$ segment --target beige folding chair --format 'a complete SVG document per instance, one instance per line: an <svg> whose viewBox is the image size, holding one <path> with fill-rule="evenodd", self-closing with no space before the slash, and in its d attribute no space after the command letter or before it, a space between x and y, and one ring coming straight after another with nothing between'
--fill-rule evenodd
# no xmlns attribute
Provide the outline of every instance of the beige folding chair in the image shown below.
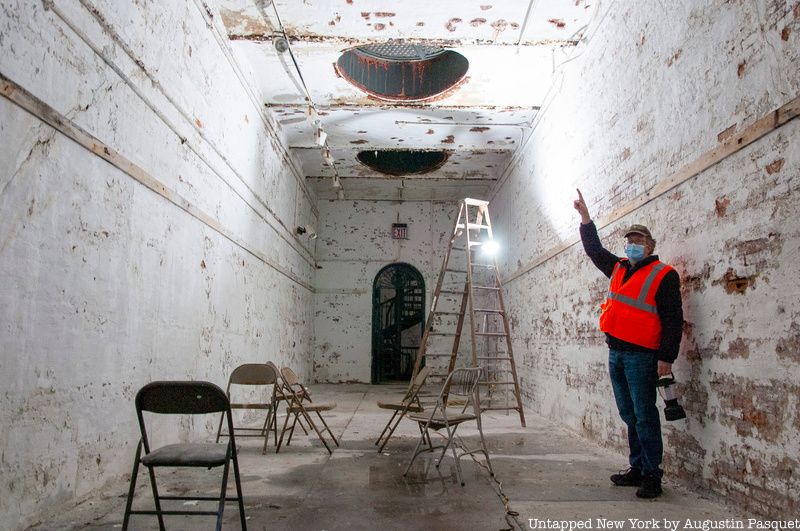
<svg viewBox="0 0 800 531"><path fill-rule="evenodd" d="M277 446L276 453L280 450L287 427L290 415L294 416L286 446L290 444L295 426L301 416L316 433L330 454L333 454L331 449L322 433L312 419L309 413L314 412L322 423L333 441L338 446L340 445L322 415L321 411L330 411L336 407L336 403L313 402L308 391L291 368L285 366L280 372L283 385L283 391L287 399L287 413Z"/></svg>
<svg viewBox="0 0 800 531"><path fill-rule="evenodd" d="M407 475L413 462L420 453L442 447L442 452L435 467L439 468L448 448L452 447L453 456L455 460L458 480L463 487L464 482L459 459L465 455L481 452L485 455L490 476L494 476L482 429L481 414L478 397L478 385L482 368L459 368L452 371L447 377L433 409L422 413L412 413L407 416L418 423L421 435L416 447L403 475ZM453 439L457 429L463 422L476 421L480 439L480 448L473 450L465 450L458 454ZM431 442L429 430L446 430L446 441L444 445L434 446ZM460 404L463 400L463 407L459 412L457 408L448 409L450 402ZM466 412L471 403L472 411ZM428 448L420 447L427 442Z"/></svg>
<svg viewBox="0 0 800 531"><path fill-rule="evenodd" d="M378 407L384 409L393 410L393 413L374 445L380 444L378 451L380 453L386 445L391 437L394 431L407 412L414 412L419 413L425 410L419 400L418 395L430 371L430 367L427 366L422 368L411 382L405 394L400 401L388 402L378 401Z"/></svg>
<svg viewBox="0 0 800 531"><path fill-rule="evenodd" d="M231 401L231 389L232 385L241 386L258 386L271 387L269 401L252 403L230 402L231 409L267 410L267 415L261 428L234 426L234 430L239 433L238 437L264 437L264 444L262 453L266 453L269 436L269 432L273 430L277 446L277 425L276 409L278 400L277 393L279 389L277 368L271 363L248 363L236 367L230 376L226 390L227 397ZM230 433L222 433L224 415L221 415L216 440L217 444L222 436L227 437Z"/></svg>

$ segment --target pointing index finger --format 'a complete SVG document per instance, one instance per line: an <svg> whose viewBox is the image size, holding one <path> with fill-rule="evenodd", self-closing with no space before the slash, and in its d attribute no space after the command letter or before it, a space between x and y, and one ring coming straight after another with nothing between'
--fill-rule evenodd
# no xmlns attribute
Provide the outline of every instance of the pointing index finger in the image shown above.
<svg viewBox="0 0 800 531"><path fill-rule="evenodd" d="M580 189L576 188L577 194L578 192L579 200L583 202L584 202L584 199L581 193Z"/></svg>

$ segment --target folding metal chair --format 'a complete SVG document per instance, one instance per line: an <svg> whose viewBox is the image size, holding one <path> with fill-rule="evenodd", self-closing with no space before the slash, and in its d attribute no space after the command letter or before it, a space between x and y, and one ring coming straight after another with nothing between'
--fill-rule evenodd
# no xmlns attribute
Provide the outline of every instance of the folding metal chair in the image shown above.
<svg viewBox="0 0 800 531"><path fill-rule="evenodd" d="M388 402L378 401L378 407L384 409L393 410L393 413L374 445L380 444L378 451L380 453L386 445L400 422L407 412L414 412L419 413L425 410L419 400L418 395L430 371L430 367L427 366L422 368L411 382L405 394L400 401Z"/></svg>
<svg viewBox="0 0 800 531"><path fill-rule="evenodd" d="M321 414L322 411L329 411L336 407L335 403L312 402L308 391L291 368L285 367L280 370L284 393L288 398L286 416L277 447L276 452L280 450L290 416L294 416L286 446L290 444L295 426L301 416L315 432L331 455L332 451L323 434L314 422L309 413L314 412L325 428L337 447L339 444L332 431Z"/></svg>
<svg viewBox="0 0 800 531"><path fill-rule="evenodd" d="M137 447L123 522L123 531L128 528L131 514L145 514L158 515L159 529L164 530L163 515L216 515L216 530L220 531L225 501L238 501L241 530L246 530L246 522L231 411L227 396L219 387L210 382L192 381L161 381L148 384L138 391L135 402L141 437ZM227 444L214 444L194 442L163 445L155 450L151 448L143 412L168 415L196 415L221 413L226 416L230 436ZM154 469L161 467L200 467L209 469L223 465L221 489L219 497L195 496L161 496L158 491ZM133 510L132 505L137 476L140 464L148 469L156 510ZM164 510L161 505L161 500L198 500L205 501L216 500L218 505L217 511ZM232 461L237 497L227 497L228 472Z"/></svg>
<svg viewBox="0 0 800 531"><path fill-rule="evenodd" d="M231 409L242 409L267 410L267 415L261 428L234 426L234 431L239 432L239 437L264 437L264 444L262 453L266 453L270 429L275 433L275 442L277 446L277 431L275 409L278 400L277 393L279 388L277 368L273 365L267 364L248 363L238 366L230 375L226 390L226 395L231 401L231 385L242 386L262 386L269 387L270 397L268 402L245 403L237 402L230 402ZM221 413L216 440L217 444L221 436L228 436L228 432L223 434L222 429L225 413Z"/></svg>
<svg viewBox="0 0 800 531"><path fill-rule="evenodd" d="M425 451L431 451L437 448L443 448L435 467L439 468L448 448L452 448L453 456L455 460L457 476L460 483L464 485L463 477L459 461L461 457L479 452L485 455L488 469L492 477L494 475L482 431L481 414L478 396L478 385L482 368L460 368L452 371L447 377L434 407L430 412L408 414L408 418L417 422L420 429L421 436L415 448L414 453L405 470L403 476L407 475L412 464L418 455ZM458 453L453 440L457 429L463 422L476 421L480 439L480 448L473 450L468 450ZM432 444L429 431L431 429L438 431L444 429L447 435L445 444L441 446ZM448 405L451 400L458 403L464 402L463 407L460 411L453 409L448 410ZM472 413L466 412L471 403ZM420 447L427 442L428 448Z"/></svg>

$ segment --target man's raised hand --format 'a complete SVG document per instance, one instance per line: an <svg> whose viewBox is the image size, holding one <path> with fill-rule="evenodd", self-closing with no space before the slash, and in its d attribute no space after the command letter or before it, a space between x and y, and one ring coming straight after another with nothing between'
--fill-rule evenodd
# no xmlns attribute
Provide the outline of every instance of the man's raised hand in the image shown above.
<svg viewBox="0 0 800 531"><path fill-rule="evenodd" d="M578 195L578 199L574 201L573 206L578 211L581 216L581 222L584 224L588 224L591 220L586 204L582 195L579 189L576 189Z"/></svg>

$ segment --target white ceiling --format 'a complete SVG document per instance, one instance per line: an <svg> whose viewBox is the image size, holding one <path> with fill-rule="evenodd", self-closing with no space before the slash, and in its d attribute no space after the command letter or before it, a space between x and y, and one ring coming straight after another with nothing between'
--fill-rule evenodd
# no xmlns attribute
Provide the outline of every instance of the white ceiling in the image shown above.
<svg viewBox="0 0 800 531"><path fill-rule="evenodd" d="M221 0L221 15L235 51L249 62L257 78L259 94L283 128L290 148L321 199L337 197L331 182L335 170L349 199L428 199L443 200L484 195L495 180L501 177L516 149L520 146L551 83L554 64L562 62L580 38L593 10L593 0L438 0L277 0L274 5L267 0ZM418 103L391 103L378 100L340 78L333 66L343 51L355 46L400 39L452 49L467 57L470 66L464 81L453 91L434 101ZM408 149L445 150L450 154L446 163L431 173L398 178L377 173L356 160L357 152L367 149ZM306 116L305 90L289 53L277 53L272 38L278 29L277 10L309 94L318 112L335 164L335 169L325 164L320 147L314 142L313 127ZM522 32L527 9L531 8L529 19Z"/></svg>

